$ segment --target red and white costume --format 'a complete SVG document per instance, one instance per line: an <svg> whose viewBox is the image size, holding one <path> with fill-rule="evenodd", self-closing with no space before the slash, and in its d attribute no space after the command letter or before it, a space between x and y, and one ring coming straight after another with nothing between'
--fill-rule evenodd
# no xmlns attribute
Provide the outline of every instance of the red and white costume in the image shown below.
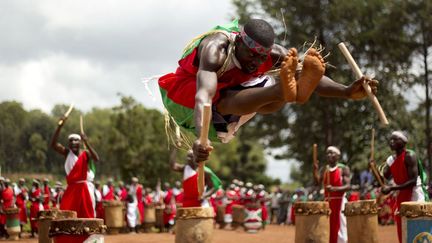
<svg viewBox="0 0 432 243"><path fill-rule="evenodd" d="M16 203L17 208L19 208L19 212L20 224L27 224L27 214L26 201L28 200L27 189L23 186L19 187L16 187L15 190L15 194L16 200L15 205Z"/></svg>
<svg viewBox="0 0 432 243"><path fill-rule="evenodd" d="M347 200L345 196L345 192L330 192L325 189L325 197L329 202L330 207L331 211L330 216L330 243L338 243L347 242L347 231L346 218L343 212ZM342 177L344 164L338 164L334 167L330 167L328 172L327 170L325 174L324 181L325 187L329 184L336 187L343 186L343 179Z"/></svg>
<svg viewBox="0 0 432 243"><path fill-rule="evenodd" d="M43 190L43 194L44 198L43 203L44 210L48 210L50 208L49 204L51 196L51 191L49 186L47 185L45 186L44 186Z"/></svg>
<svg viewBox="0 0 432 243"><path fill-rule="evenodd" d="M70 149L66 158L65 167L67 183L68 184L63 196L60 207L61 210L73 210L77 212L77 218L95 218L95 188L93 182L95 176L94 171L91 170L89 164L89 156L86 151L82 152L78 157Z"/></svg>
<svg viewBox="0 0 432 243"><path fill-rule="evenodd" d="M408 174L407 169L405 164L405 160L406 150L404 150L400 155L395 158L394 156L389 156L386 162L389 167L395 183L399 185L403 184L408 181ZM396 207L395 211L398 212L402 202L413 201L425 201L425 196L421 186L421 180L419 175L417 179L416 185L413 187L400 190L396 199ZM401 242L401 218L397 212L395 215L395 220L397 224L397 228L398 232L399 242Z"/></svg>

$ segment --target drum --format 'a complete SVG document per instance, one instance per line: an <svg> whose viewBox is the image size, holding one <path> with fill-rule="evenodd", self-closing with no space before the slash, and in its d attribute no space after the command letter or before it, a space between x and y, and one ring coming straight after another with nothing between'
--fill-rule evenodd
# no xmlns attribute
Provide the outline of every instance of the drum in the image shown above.
<svg viewBox="0 0 432 243"><path fill-rule="evenodd" d="M124 207L124 203L121 201L109 200L111 201L103 201L104 212L105 218L105 223L108 229L108 233L111 234L118 234L120 230L120 229L124 227L125 214Z"/></svg>
<svg viewBox="0 0 432 243"><path fill-rule="evenodd" d="M6 216L6 228L7 232L9 235L9 240L17 240L19 239L19 235L21 231L19 216L19 208L6 208L5 210L4 208L4 213Z"/></svg>
<svg viewBox="0 0 432 243"><path fill-rule="evenodd" d="M53 207L53 209L41 211L38 212L38 237L39 243L50 243L53 241L52 240L49 236L49 230L52 219L56 219L77 218L77 213L74 211L66 210L62 210L54 209Z"/></svg>
<svg viewBox="0 0 432 243"><path fill-rule="evenodd" d="M56 219L52 220L50 229L49 236L52 237L54 243L82 243L87 240L91 237L96 241L93 242L101 242L99 240L103 240L103 234L107 228L103 223L103 219L87 218L76 218L74 219Z"/></svg>
<svg viewBox="0 0 432 243"><path fill-rule="evenodd" d="M246 217L244 207L243 205L233 205L232 208L232 214L233 220L231 224L231 226L234 230L235 229L238 227L243 225L245 217Z"/></svg>
<svg viewBox="0 0 432 243"><path fill-rule="evenodd" d="M403 202L400 207L400 211L402 235L402 243L413 242L432 242L432 202Z"/></svg>
<svg viewBox="0 0 432 243"><path fill-rule="evenodd" d="M176 213L176 226L175 243L208 243L212 242L213 234L213 230L214 212L213 208L209 207L204 208L202 207L190 207L186 208L179 208Z"/></svg>
<svg viewBox="0 0 432 243"><path fill-rule="evenodd" d="M156 219L156 210L154 206L152 205L144 206L144 224L143 226L145 231L148 232L154 225L155 227Z"/></svg>
<svg viewBox="0 0 432 243"><path fill-rule="evenodd" d="M262 209L260 204L258 203L251 203L245 205L245 214L246 216L244 220L244 227L246 232L251 233L255 233L259 231L262 227L263 226L262 217Z"/></svg>
<svg viewBox="0 0 432 243"><path fill-rule="evenodd" d="M361 200L359 201L349 202L345 204L344 213L347 219L348 240L352 242L354 238L356 242L363 242L378 243L378 208L375 200Z"/></svg>
<svg viewBox="0 0 432 243"><path fill-rule="evenodd" d="M225 225L225 223L224 219L226 206L224 205L217 205L216 214L216 219L215 217L216 222L222 226L223 225Z"/></svg>
<svg viewBox="0 0 432 243"><path fill-rule="evenodd" d="M164 227L164 222L163 215L164 207L158 206L155 209L156 222L155 223L156 227L157 227L161 230L159 231L163 231Z"/></svg>
<svg viewBox="0 0 432 243"><path fill-rule="evenodd" d="M317 202L296 202L294 205L294 210L296 219L295 228L295 243L304 243L308 242L321 243L329 243L330 232L329 219L330 212L329 203L327 202L315 201Z"/></svg>

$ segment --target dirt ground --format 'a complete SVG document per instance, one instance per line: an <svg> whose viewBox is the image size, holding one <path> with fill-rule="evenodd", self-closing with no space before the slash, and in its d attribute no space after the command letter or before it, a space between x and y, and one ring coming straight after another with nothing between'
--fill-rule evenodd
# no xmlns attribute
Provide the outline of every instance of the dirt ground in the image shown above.
<svg viewBox="0 0 432 243"><path fill-rule="evenodd" d="M222 230L216 229L214 232L214 236L213 243L289 243L294 242L295 232L295 226L282 226L270 225L263 231L256 233L246 233L239 229L235 231L229 230L228 229ZM109 243L172 243L176 240L174 234L164 233L140 233L138 234L129 234L107 235L105 237L105 242ZM396 226L379 226L378 233L379 242L397 242ZM31 243L36 243L38 239L30 239L22 239L19 241L8 241L10 242ZM3 240L2 242L8 242Z"/></svg>

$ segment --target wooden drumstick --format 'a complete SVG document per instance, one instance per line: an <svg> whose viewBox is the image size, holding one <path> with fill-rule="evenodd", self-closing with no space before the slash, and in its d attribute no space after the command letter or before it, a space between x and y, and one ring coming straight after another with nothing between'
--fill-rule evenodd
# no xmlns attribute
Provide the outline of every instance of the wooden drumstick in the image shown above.
<svg viewBox="0 0 432 243"><path fill-rule="evenodd" d="M72 103L64 115L65 120L67 117L68 119L68 117L73 109L74 108L74 104ZM63 119L59 121L58 124L60 127L64 122L64 120Z"/></svg>
<svg viewBox="0 0 432 243"><path fill-rule="evenodd" d="M370 87L367 83L363 82L362 85L366 92L368 96L379 116L382 125L387 125L389 124L385 114L377 98L376 97L372 92L371 88ZM355 74L357 79L362 78L363 74L348 50L343 42L342 42L337 45L347 60L352 69Z"/></svg>
<svg viewBox="0 0 432 243"><path fill-rule="evenodd" d="M371 140L371 147L370 164L372 172L377 180L381 187L385 185L384 184L380 175L376 167L376 166L375 162L371 162L374 160L374 149L375 133L375 129L372 129Z"/></svg>
<svg viewBox="0 0 432 243"><path fill-rule="evenodd" d="M80 130L81 134L84 134L83 123L83 118L81 114L80 117ZM86 145L87 144L83 143L84 149L86 149Z"/></svg>
<svg viewBox="0 0 432 243"><path fill-rule="evenodd" d="M199 139L201 145L206 146L208 145L207 140L208 142L208 136L210 123L211 115L211 104L207 103L205 103L203 109L202 122L202 126ZM198 167L198 191L200 199L203 193L204 193L205 181L205 177L204 170L205 162L203 161L197 161L199 162Z"/></svg>
<svg viewBox="0 0 432 243"><path fill-rule="evenodd" d="M313 144L313 162L314 164L318 163L317 154L317 144Z"/></svg>

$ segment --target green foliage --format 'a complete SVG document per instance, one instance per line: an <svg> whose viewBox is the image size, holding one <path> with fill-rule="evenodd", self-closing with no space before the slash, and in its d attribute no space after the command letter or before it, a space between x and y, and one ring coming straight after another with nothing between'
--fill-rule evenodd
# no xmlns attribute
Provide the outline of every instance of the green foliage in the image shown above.
<svg viewBox="0 0 432 243"><path fill-rule="evenodd" d="M95 108L85 114L75 108L65 123L61 131L59 142L67 147L67 136L72 133L79 133L79 116L83 115L84 129L92 146L100 156L100 161L96 164L97 178L103 180L109 177L127 181L133 176L138 177L145 186L154 186L159 178L163 181L170 181L181 180L181 175L170 170L168 161L169 157L167 140L165 135L164 118L160 111L146 108L131 97L121 96L120 106L104 109ZM56 105L48 115L39 110L25 111L20 103L13 102L2 102L0 106L0 163L4 172L29 172L50 173L61 177L64 176L64 157L53 151L50 147L50 142L58 120L68 109L69 105ZM245 133L241 133L242 139L237 139L228 144L215 144L216 148L208 164L224 181L236 178L267 184L274 182L264 174L266 162L264 158L262 146L254 140L248 139ZM181 151L178 156L179 161L184 162L187 154Z"/></svg>

